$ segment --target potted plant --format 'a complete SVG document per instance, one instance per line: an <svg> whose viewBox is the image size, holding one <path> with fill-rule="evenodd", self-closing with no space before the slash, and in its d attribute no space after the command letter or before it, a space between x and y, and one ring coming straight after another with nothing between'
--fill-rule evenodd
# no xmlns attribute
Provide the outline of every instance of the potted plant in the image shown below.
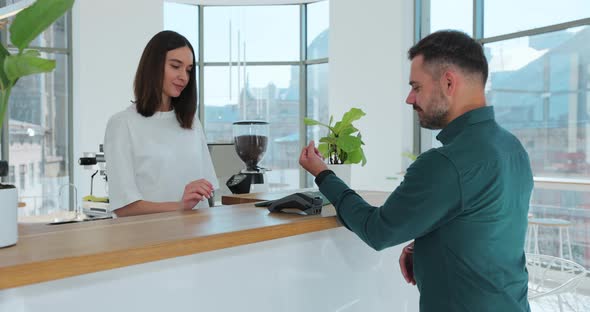
<svg viewBox="0 0 590 312"><path fill-rule="evenodd" d="M316 120L308 118L304 118L304 123L309 126L319 125L327 128L328 132L326 136L320 138L318 148L319 151L328 162L328 167L332 170L344 181L350 185L350 165L360 163L363 167L367 161L362 147L364 144L361 133L352 123L366 115L360 108L352 108L343 115L342 119L333 125L333 116L330 117L330 121L327 125Z"/></svg>
<svg viewBox="0 0 590 312"><path fill-rule="evenodd" d="M30 43L73 6L74 0L38 0L17 14L9 27L11 43L19 50L11 54L5 45L0 45L0 130L4 120L12 89L21 77L34 74L54 71L56 61L41 58L39 52L28 48ZM14 245L18 239L17 222L17 194L15 186L0 183L0 247ZM0 175L6 176L8 165L6 161L0 161Z"/></svg>

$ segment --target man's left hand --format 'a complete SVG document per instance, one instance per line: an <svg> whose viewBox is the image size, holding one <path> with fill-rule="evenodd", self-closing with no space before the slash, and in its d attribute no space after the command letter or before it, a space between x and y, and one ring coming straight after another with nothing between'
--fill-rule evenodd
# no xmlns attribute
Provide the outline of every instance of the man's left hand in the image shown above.
<svg viewBox="0 0 590 312"><path fill-rule="evenodd" d="M299 160L299 164L306 170L315 177L321 172L328 169L325 163L323 158L318 150L315 146L313 139L308 146L304 147L301 153Z"/></svg>

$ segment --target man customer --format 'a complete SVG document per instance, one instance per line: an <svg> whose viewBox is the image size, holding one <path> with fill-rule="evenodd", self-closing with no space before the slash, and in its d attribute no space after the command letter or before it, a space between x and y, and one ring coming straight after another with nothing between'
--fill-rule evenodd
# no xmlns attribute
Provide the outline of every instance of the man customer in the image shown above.
<svg viewBox="0 0 590 312"><path fill-rule="evenodd" d="M408 168L403 181L380 207L371 206L329 170L312 142L301 152L300 165L314 176L321 192L335 205L339 220L372 248L379 250L414 239L404 250L400 258L400 267L407 282L417 284L420 294L420 311L530 311L527 296L528 274L525 265L524 245L529 201L533 185L529 157L518 139L496 123L493 108L486 106L484 89L488 74L488 66L481 45L463 33L455 31L439 31L424 38L407 52L411 62L410 83L411 89L406 101L417 113L422 127L430 129L443 129L436 137L444 146L426 151Z"/></svg>

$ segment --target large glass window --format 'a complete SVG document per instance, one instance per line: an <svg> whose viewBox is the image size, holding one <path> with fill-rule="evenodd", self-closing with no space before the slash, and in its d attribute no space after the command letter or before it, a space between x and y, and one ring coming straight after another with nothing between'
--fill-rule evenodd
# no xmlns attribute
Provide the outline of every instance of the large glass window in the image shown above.
<svg viewBox="0 0 590 312"><path fill-rule="evenodd" d="M198 59L198 23L199 25L198 16L198 6L172 2L164 2L164 29L176 31L184 36L188 39L196 53L195 59Z"/></svg>
<svg viewBox="0 0 590 312"><path fill-rule="evenodd" d="M590 177L590 165L588 157L590 145L590 126L588 118L588 100L590 93L587 83L590 79L590 60L583 55L590 55L590 49L582 38L590 34L590 27L585 27L491 43L485 46L489 52L490 75L486 93L489 104L495 106L497 119L501 124L517 136L526 147L536 176L551 177L578 178L586 179Z"/></svg>
<svg viewBox="0 0 590 312"><path fill-rule="evenodd" d="M550 1L526 0L515 1L511 0L489 0L483 1L485 14L484 23L484 37L491 37L536 28L573 21L590 17L590 2L586 0L572 0Z"/></svg>
<svg viewBox="0 0 590 312"><path fill-rule="evenodd" d="M487 104L494 106L497 120L502 126L518 137L528 152L535 179L535 185L529 209L533 218L550 218L568 221L574 260L590 268L590 174L590 47L587 43L590 38L590 24L587 20L590 12L590 2L573 0L558 1L467 1L484 5L480 14L471 23L484 38L476 38L482 42L488 60L490 73L486 87ZM456 8L439 5L441 1L430 0L429 15L433 21L431 31L446 28L464 29L451 14ZM556 228L540 228L539 237L540 253L558 256L559 235ZM430 142L433 131L423 131L422 141ZM425 148L438 145L434 142ZM473 19L473 14L464 16Z"/></svg>
<svg viewBox="0 0 590 312"><path fill-rule="evenodd" d="M165 28L178 31L196 42L195 49L200 45L203 51L201 59L204 68L199 68L202 78L200 96L202 102L201 117L209 144L233 144L232 123L241 120L264 120L270 123L269 145L260 166L268 168L267 179L272 189L298 188L305 184L300 181L300 170L297 162L300 149L305 138L301 138L303 123L302 112L308 111L308 116L319 118L317 114L327 115L328 105L327 96L328 78L327 73L329 14L328 0L308 4L295 5L249 6L194 6L189 10L182 9L191 5L172 3L165 4ZM197 15L199 8L203 11L201 25L197 25ZM202 27L202 37L199 43L197 28ZM302 60L302 49L306 49L306 58ZM307 81L306 85L300 86L301 81ZM302 20L308 21L302 26Z"/></svg>
<svg viewBox="0 0 590 312"><path fill-rule="evenodd" d="M498 122L518 137L528 151L534 174L539 179L552 178L554 183L536 183L529 211L536 217L565 219L573 223L571 231L574 260L590 268L590 212L589 207L590 193L576 190L568 181L574 179L588 185L590 176L590 125L589 121L590 105L590 48L585 43L590 34L590 27L585 26L486 44L490 73L486 96L490 105L494 105ZM544 253L556 254L559 238L548 229L540 229L540 245Z"/></svg>
<svg viewBox="0 0 590 312"><path fill-rule="evenodd" d="M299 21L299 5L276 5L274 6L249 6L227 7L204 7L204 40L203 45L205 62L246 62L259 61L263 62L278 61L299 61L299 46L300 42Z"/></svg>
<svg viewBox="0 0 590 312"><path fill-rule="evenodd" d="M18 174L14 175L17 181L19 201L24 202L26 206L18 211L20 215L46 214L58 209L68 209L72 207L59 207L59 187L70 183L69 156L69 113L70 109L69 70L69 59L70 51L69 44L68 13L45 31L30 44L41 52L41 57L56 60L56 68L53 72L28 76L19 79L12 91L9 106L8 124L9 144L8 160L11 166L18 169ZM61 196L66 199L70 196L66 190ZM15 180L12 176L9 180Z"/></svg>
<svg viewBox="0 0 590 312"><path fill-rule="evenodd" d="M425 12L429 12L430 17L427 21L427 25L430 32L447 29L453 29L462 31L472 36L473 28L473 0L430 0L430 9Z"/></svg>
<svg viewBox="0 0 590 312"><path fill-rule="evenodd" d="M329 1L322 1L320 2L312 3L307 6L307 55L308 59L324 58L328 57L329 35L329 19L327 18L329 15Z"/></svg>

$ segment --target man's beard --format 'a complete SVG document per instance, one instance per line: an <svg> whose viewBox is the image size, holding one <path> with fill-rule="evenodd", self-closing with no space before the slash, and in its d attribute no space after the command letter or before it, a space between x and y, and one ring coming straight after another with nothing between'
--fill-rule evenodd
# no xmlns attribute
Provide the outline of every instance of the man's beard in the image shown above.
<svg viewBox="0 0 590 312"><path fill-rule="evenodd" d="M424 110L421 118L420 119L420 123L421 127L434 130L444 128L446 119L449 109L449 104L440 90L435 90L433 96L429 102L425 105L423 107L428 109L428 111Z"/></svg>

